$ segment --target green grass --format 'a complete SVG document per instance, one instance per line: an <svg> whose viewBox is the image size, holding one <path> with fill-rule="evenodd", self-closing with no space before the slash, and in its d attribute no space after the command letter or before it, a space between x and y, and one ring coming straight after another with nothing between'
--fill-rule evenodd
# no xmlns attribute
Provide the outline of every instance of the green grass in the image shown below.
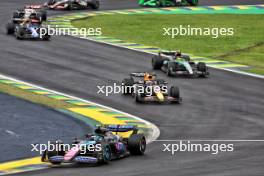
<svg viewBox="0 0 264 176"><path fill-rule="evenodd" d="M77 27L95 27L101 27L102 29L103 36L116 37L114 38L122 39L128 42L134 42L152 46L156 46L165 49L173 50L178 49L182 50L184 52L206 57L215 58L256 67L250 71L262 74L264 74L264 56L263 52L264 34L264 15L231 15L227 14L203 15L159 15L155 14L151 15L147 15L106 15L93 17L82 20L73 21L73 25ZM234 36L220 36L219 38L215 39L210 36L178 36L173 39L168 36L164 36L164 27L178 27L179 25L204 28L205 27L234 28Z"/></svg>

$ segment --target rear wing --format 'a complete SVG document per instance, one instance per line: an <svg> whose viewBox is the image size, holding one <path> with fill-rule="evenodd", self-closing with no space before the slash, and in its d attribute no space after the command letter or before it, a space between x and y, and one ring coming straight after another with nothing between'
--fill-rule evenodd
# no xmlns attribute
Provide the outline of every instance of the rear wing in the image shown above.
<svg viewBox="0 0 264 176"><path fill-rule="evenodd" d="M109 131L116 132L123 132L134 131L138 131L137 127L136 126L128 125L107 125L106 127Z"/></svg>
<svg viewBox="0 0 264 176"><path fill-rule="evenodd" d="M41 5L27 5L26 4L25 9L42 9L44 7Z"/></svg>
<svg viewBox="0 0 264 176"><path fill-rule="evenodd" d="M145 76L146 72L134 72L129 75L132 77L136 77L143 78ZM154 73L148 73L151 75L156 76L156 74Z"/></svg>
<svg viewBox="0 0 264 176"><path fill-rule="evenodd" d="M100 134L104 134L108 131L110 131L116 134L117 135L121 136L123 139L127 139L128 138L132 135L134 134L138 134L138 130L137 126L127 125L120 125L112 124L114 125L108 124L110 125L101 125L97 126L96 130L95 128L95 133Z"/></svg>
<svg viewBox="0 0 264 176"><path fill-rule="evenodd" d="M177 51L159 51L158 55L161 56L169 58L171 58L175 57L175 55ZM189 55L188 54L182 53L180 57L181 58L186 60L190 60L191 59Z"/></svg>
<svg viewBox="0 0 264 176"><path fill-rule="evenodd" d="M159 51L158 55L159 53L159 55L163 54L169 56L174 56L177 51Z"/></svg>

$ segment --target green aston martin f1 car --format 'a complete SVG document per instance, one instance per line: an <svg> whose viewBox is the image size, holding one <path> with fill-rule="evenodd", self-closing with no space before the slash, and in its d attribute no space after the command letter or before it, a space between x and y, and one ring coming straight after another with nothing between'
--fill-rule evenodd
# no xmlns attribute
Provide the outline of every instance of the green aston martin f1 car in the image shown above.
<svg viewBox="0 0 264 176"><path fill-rule="evenodd" d="M139 5L143 6L156 7L164 7L181 6L186 6L191 5L189 6L194 6L198 5L199 1L200 0L138 0Z"/></svg>

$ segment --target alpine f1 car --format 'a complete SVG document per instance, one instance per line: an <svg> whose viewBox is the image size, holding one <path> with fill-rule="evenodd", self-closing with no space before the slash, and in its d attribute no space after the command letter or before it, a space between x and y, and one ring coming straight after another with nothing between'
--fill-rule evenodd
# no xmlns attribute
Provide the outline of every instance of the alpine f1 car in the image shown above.
<svg viewBox="0 0 264 176"><path fill-rule="evenodd" d="M13 34L17 25L21 23L26 19L30 19L35 21L35 23L39 23L40 24L44 21L46 21L47 17L47 12L41 8L41 6L26 5L24 9L17 9L17 10L13 12L13 16L11 21L7 24L6 28L7 30L7 34Z"/></svg>
<svg viewBox="0 0 264 176"><path fill-rule="evenodd" d="M132 95L133 98L134 96L135 101L139 103L146 102L164 102L179 103L183 100L180 96L179 88L177 86L173 86L168 90L167 82L161 79L156 79L156 75L154 74L149 73L135 72L137 73L132 73L130 74L130 78L126 78L122 81L123 93L128 95Z"/></svg>
<svg viewBox="0 0 264 176"><path fill-rule="evenodd" d="M49 9L66 10L78 10L82 9L91 8L96 10L99 9L100 4L99 0L50 0L44 4L44 8L45 7Z"/></svg>
<svg viewBox="0 0 264 176"><path fill-rule="evenodd" d="M101 164L106 163L112 160L122 158L131 155L143 155L145 151L146 147L146 139L143 134L138 133L138 129L134 126L122 125L107 125L103 126L100 126L95 129L94 133L86 135L84 139L74 139L69 150L65 150L66 147L63 148L63 144L62 141L57 141L53 143L57 147L53 147L53 150L45 150L41 158L42 162L49 162L53 164L70 163L78 163L97 164ZM131 134L127 137L122 137L122 133Z"/></svg>
<svg viewBox="0 0 264 176"><path fill-rule="evenodd" d="M162 51L164 52L159 52L159 54L158 55L153 57L152 60L152 66L154 70L159 69L160 69L164 72L169 76L186 75L197 77L207 77L209 74L208 68L204 62L200 62L196 63L193 61L191 61L190 56L182 54L178 51L166 52L168 51Z"/></svg>
<svg viewBox="0 0 264 176"><path fill-rule="evenodd" d="M156 7L165 7L182 6L187 6L189 5L194 6L198 5L199 1L200 0L138 0L139 5L143 6Z"/></svg>
<svg viewBox="0 0 264 176"><path fill-rule="evenodd" d="M16 25L14 32L15 37L19 40L28 39L48 40L50 39L50 36L47 31L48 31L48 29L40 24L36 21L36 22L33 20L29 20L31 21L27 22ZM41 35L41 31L45 28L46 28L46 33L42 34Z"/></svg>

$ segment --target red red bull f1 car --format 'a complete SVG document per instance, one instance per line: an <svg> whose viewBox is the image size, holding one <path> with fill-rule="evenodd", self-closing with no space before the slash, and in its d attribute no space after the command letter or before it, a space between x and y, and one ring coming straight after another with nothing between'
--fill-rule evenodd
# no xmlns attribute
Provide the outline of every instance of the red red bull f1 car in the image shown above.
<svg viewBox="0 0 264 176"><path fill-rule="evenodd" d="M182 98L180 96L180 92L178 87L176 86L171 86L169 90L169 87L168 89L167 82L161 79L156 79L156 75L152 73L135 72L130 74L130 78L125 78L122 82L123 89L123 93L128 95L132 95L137 103L150 102L158 102L162 103L165 102L176 103L180 103L182 102Z"/></svg>

